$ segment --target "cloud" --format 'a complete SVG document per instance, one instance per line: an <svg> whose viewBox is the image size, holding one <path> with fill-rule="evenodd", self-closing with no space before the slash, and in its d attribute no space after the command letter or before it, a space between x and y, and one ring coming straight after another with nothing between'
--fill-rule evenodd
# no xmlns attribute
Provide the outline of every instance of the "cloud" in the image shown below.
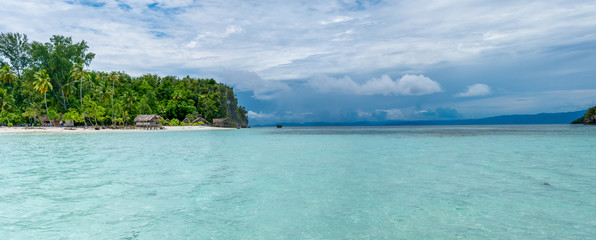
<svg viewBox="0 0 596 240"><path fill-rule="evenodd" d="M397 80L392 80L390 76L384 75L380 78L373 78L362 84L357 83L347 76L340 78L335 78L323 75L317 76L311 79L308 83L311 87L322 93L335 92L347 94L368 95L382 95L386 96L391 95L406 95L404 96L413 95L417 96L430 94L442 91L440 84L422 75L411 75L407 74Z"/></svg>
<svg viewBox="0 0 596 240"><path fill-rule="evenodd" d="M416 119L426 120L429 119L433 120L448 119L455 119L462 118L462 116L456 109L447 107L441 108L443 107L439 107L434 109L425 109L414 112L413 116L410 116L411 118Z"/></svg>
<svg viewBox="0 0 596 240"><path fill-rule="evenodd" d="M484 84L476 84L468 86L466 91L459 93L454 96L458 97L464 97L483 96L490 95L491 93L491 89L488 85Z"/></svg>
<svg viewBox="0 0 596 240"><path fill-rule="evenodd" d="M375 116L377 109L399 109L405 117L416 116L410 109L419 104L428 109L453 107L468 117L475 113L490 115L554 109L574 109L559 105L553 100L526 92L573 89L594 89L596 28L596 1L486 1L481 4L471 1L389 1L367 0L317 1L167 0L94 0L90 1L68 0L2 0L0 32L19 32L27 34L30 40L45 42L54 34L72 36L75 41L86 40L96 57L89 68L101 71L124 71L134 76L149 74L201 77L216 76L216 80L230 84L240 91L251 91L252 95L242 92L240 105L255 104L249 108L256 113L314 112L323 117L309 116L325 122L324 112L340 108L330 116L342 119L342 113L351 112L357 117L356 108ZM475 80L480 78L493 89L507 89L517 94L499 98L489 95L483 99L463 97L479 93L471 89L463 90L457 98L450 94L431 94ZM573 94L560 94L554 99L571 105L581 101L591 101L589 97L579 99ZM404 73L423 73L427 75L408 75ZM422 96L407 99L401 96Z"/></svg>
<svg viewBox="0 0 596 240"><path fill-rule="evenodd" d="M378 110L374 111L378 114L380 113L384 113L385 117L384 115L385 120L403 120L405 117L401 110L399 109L385 109L383 110Z"/></svg>
<svg viewBox="0 0 596 240"><path fill-rule="evenodd" d="M278 118L275 113L266 113L258 112L260 113L254 112L249 110L247 114L248 118L251 120L261 121L265 121L274 120Z"/></svg>
<svg viewBox="0 0 596 240"><path fill-rule="evenodd" d="M594 41L596 37L593 33L596 27L596 3L589 1L576 1L564 4L552 1L532 2L485 3L477 4L466 2L396 2L372 0L313 2L272 2L169 0L131 0L125 2L118 0L84 1L58 0L35 0L17 1L4 1L0 13L7 24L0 25L0 32L24 32L33 40L46 41L54 34L61 34L87 40L97 56L91 67L98 70L122 70L135 74L151 73L190 75L189 69L228 68L254 72L266 80L301 79L309 77L314 69L324 74L335 75L349 75L354 72L371 71L375 72L396 67L419 70L437 63L459 63L473 61L495 54L518 54L539 53L557 46Z"/></svg>
<svg viewBox="0 0 596 240"><path fill-rule="evenodd" d="M567 112L583 110L596 105L596 101L593 96L596 96L596 89L583 89L579 90L565 90L522 93L509 95L492 97L452 103L448 103L448 105L457 109L468 118L475 118L493 116L508 114L529 114L547 112Z"/></svg>
<svg viewBox="0 0 596 240"><path fill-rule="evenodd" d="M320 21L318 22L322 25L326 25L336 23L340 23L349 21L353 20L353 18L345 16L338 16L330 20L326 21Z"/></svg>
<svg viewBox="0 0 596 240"><path fill-rule="evenodd" d="M280 81L264 80L257 74L254 72L244 71L228 70L224 70L218 73L219 80L223 82L234 86L237 90L242 91L253 91L253 97L257 99L266 100L272 99L276 94L282 91L287 91L291 88L286 84Z"/></svg>

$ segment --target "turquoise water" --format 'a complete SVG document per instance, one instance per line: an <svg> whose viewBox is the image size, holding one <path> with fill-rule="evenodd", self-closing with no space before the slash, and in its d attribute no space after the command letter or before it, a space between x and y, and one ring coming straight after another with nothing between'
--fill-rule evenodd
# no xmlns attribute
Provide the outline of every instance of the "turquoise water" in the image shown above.
<svg viewBox="0 0 596 240"><path fill-rule="evenodd" d="M319 128L248 129L224 131L169 131L78 134L0 134L0 239L593 239L596 233L596 127L557 125L536 126L351 127Z"/></svg>

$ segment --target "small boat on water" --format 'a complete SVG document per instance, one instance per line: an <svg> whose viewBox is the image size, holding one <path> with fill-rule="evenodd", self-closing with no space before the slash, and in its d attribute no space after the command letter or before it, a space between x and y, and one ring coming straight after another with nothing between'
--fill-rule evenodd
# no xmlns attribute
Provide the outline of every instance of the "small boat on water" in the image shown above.
<svg viewBox="0 0 596 240"><path fill-rule="evenodd" d="M282 126L283 125L279 124L275 126L278 128L282 128Z"/></svg>

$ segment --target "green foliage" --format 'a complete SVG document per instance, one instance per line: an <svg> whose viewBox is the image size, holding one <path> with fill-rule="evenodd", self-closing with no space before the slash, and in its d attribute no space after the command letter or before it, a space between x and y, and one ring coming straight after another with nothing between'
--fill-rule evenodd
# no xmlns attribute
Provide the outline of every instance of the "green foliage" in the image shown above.
<svg viewBox="0 0 596 240"><path fill-rule="evenodd" d="M60 115L57 111L53 110L51 110L47 115L47 116L50 120L54 120L55 121L59 120L60 116Z"/></svg>
<svg viewBox="0 0 596 240"><path fill-rule="evenodd" d="M0 81L2 81L2 83L7 83L7 82L11 84L15 81L16 77L15 74L8 65L5 65L1 67L0 72Z"/></svg>
<svg viewBox="0 0 596 240"><path fill-rule="evenodd" d="M73 43L72 38L62 36L54 35L48 43L33 42L31 45L31 55L33 62L33 69L37 70L42 69L46 70L54 87L52 90L54 95L57 99L63 109L66 110L71 105L69 97L74 89L72 74L73 67L80 63L88 66L95 55L92 53L87 53L88 47L86 42L82 41L78 43Z"/></svg>
<svg viewBox="0 0 596 240"><path fill-rule="evenodd" d="M13 109L15 103L13 95L11 94L5 89L0 88L0 113L7 111L9 111Z"/></svg>
<svg viewBox="0 0 596 240"><path fill-rule="evenodd" d="M180 125L180 121L177 119L172 119L169 123L168 125L171 126L178 126Z"/></svg>
<svg viewBox="0 0 596 240"><path fill-rule="evenodd" d="M596 119L596 106L595 106L591 108L590 108L583 116L573 121L572 124L595 124L594 120Z"/></svg>
<svg viewBox="0 0 596 240"><path fill-rule="evenodd" d="M583 116L573 121L571 124L583 124L585 120L585 117Z"/></svg>
<svg viewBox="0 0 596 240"><path fill-rule="evenodd" d="M31 103L30 105L26 107L24 113L23 111L22 116L27 118L29 119L33 119L35 123L36 121L37 123L37 118L39 118L41 116L42 112L41 105L38 103Z"/></svg>
<svg viewBox="0 0 596 240"><path fill-rule="evenodd" d="M76 109L74 108L70 108L68 112L63 115L62 119L67 121L71 121L71 120L75 122L80 123L84 121L83 115Z"/></svg>
<svg viewBox="0 0 596 240"><path fill-rule="evenodd" d="M25 34L0 34L0 59L5 59L10 62L0 64L0 113L5 121L19 121L36 123L42 115L64 114L63 119L73 120L78 123L91 123L95 125L132 124L134 117L140 114L157 114L166 119L174 119L169 125L180 125L179 119L189 118L191 121L201 116L211 122L215 118L230 118L243 125L247 124L246 112L243 107L237 106L238 102L231 87L217 82L213 79L205 79L186 77L181 79L174 76L161 77L149 74L134 78L122 72L107 72L93 71L85 69L91 62L95 55L89 52L86 41L74 42L70 37L54 36L46 43L37 42L29 43Z"/></svg>
<svg viewBox="0 0 596 240"><path fill-rule="evenodd" d="M585 113L584 118L588 118L591 117L596 116L596 106L591 108Z"/></svg>
<svg viewBox="0 0 596 240"><path fill-rule="evenodd" d="M0 55L6 57L10 62L12 68L16 70L16 75L20 78L22 77L24 69L31 63L30 52L30 45L27 36L23 34L17 33L0 33Z"/></svg>

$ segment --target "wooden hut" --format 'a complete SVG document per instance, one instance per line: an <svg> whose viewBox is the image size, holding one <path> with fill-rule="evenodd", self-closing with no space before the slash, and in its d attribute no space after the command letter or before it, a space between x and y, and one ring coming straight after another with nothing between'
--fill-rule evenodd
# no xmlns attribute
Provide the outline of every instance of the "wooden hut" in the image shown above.
<svg viewBox="0 0 596 240"><path fill-rule="evenodd" d="M43 115L42 117L41 115L40 121L41 125L45 127L48 127L53 126L53 123L47 116Z"/></svg>
<svg viewBox="0 0 596 240"><path fill-rule="evenodd" d="M199 117L192 121L192 123L194 123L203 122L203 123L208 125L209 123L210 125L209 121L206 120L206 119L202 117Z"/></svg>
<svg viewBox="0 0 596 240"><path fill-rule="evenodd" d="M236 128L238 124L233 120L229 118L220 118L218 119L213 119L213 126L216 127L232 128Z"/></svg>
<svg viewBox="0 0 596 240"><path fill-rule="evenodd" d="M187 118L185 118L181 121L187 124L189 124L191 121Z"/></svg>
<svg viewBox="0 0 596 240"><path fill-rule="evenodd" d="M159 121L164 119L161 116L157 115L137 115L134 120L136 126L142 128L154 129L158 129L162 126L160 122Z"/></svg>

